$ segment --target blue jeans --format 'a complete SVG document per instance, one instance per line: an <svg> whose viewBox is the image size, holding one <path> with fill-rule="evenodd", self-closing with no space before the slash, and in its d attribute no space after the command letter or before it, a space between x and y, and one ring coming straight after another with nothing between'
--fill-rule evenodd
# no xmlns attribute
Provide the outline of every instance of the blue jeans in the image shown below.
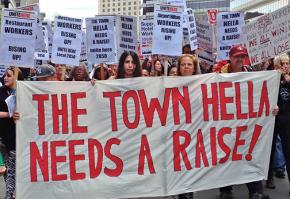
<svg viewBox="0 0 290 199"><path fill-rule="evenodd" d="M276 142L276 148L274 158L274 164L273 166L274 170L283 170L284 172L285 168L285 160L283 151L282 146L281 139L279 135L278 136Z"/></svg>

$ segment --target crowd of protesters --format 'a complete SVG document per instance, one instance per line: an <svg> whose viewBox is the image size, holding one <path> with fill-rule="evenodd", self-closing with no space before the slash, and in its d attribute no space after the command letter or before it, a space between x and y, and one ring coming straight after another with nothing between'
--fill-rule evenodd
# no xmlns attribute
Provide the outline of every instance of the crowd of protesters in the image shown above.
<svg viewBox="0 0 290 199"><path fill-rule="evenodd" d="M273 110L273 114L277 116L275 126L268 179L265 184L266 188L275 189L273 174L280 178L285 178L285 166L288 174L290 170L290 92L289 57L285 54L268 60L257 66L250 66L247 57L247 50L242 46L233 46L229 53L229 59L211 65L200 60L193 50L192 52L189 46L184 46L182 55L178 58L169 60L157 55L144 59L141 63L137 54L131 51L125 52L121 55L118 65L108 65L102 64L93 66L91 72L89 73L85 64L81 63L77 66L69 66L51 63L41 65L36 68L26 69L20 69L16 67L8 67L5 73L1 80L3 86L0 89L0 121L1 131L0 135L1 139L0 150L0 174L4 176L6 187L6 199L15 198L15 182L16 134L15 123L20 117L19 112L10 117L7 105L5 101L8 97L16 94L16 80L23 81L91 81L93 85L100 80L109 80L140 77L147 77L168 76L172 77L179 76L188 76L214 72L223 73L246 72L268 70L279 70L281 73L281 80L279 94L278 107ZM256 182L247 183L250 199L267 199L270 197L263 193L263 185L261 180ZM229 186L220 188L220 199L231 199L234 197L232 193L232 186ZM180 199L189 199L193 198L193 193L185 193L177 196ZM290 181L289 174L287 179Z"/></svg>

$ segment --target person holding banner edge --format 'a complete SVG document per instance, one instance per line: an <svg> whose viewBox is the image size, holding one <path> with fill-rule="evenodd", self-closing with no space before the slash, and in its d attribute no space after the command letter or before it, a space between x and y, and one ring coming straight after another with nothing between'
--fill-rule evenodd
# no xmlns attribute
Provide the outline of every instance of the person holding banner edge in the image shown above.
<svg viewBox="0 0 290 199"><path fill-rule="evenodd" d="M7 153L5 160L5 164L7 169L6 174L5 172L4 177L6 188L6 199L10 199L14 198L15 192L15 174L16 170L15 166L16 160L16 127L13 118L7 117L0 119L1 132L0 136L6 149ZM23 80L22 72L19 68L12 66L7 69L4 75L4 85L0 89L0 112L8 112L8 107L5 101L10 95L15 95L16 91L16 80Z"/></svg>
<svg viewBox="0 0 290 199"><path fill-rule="evenodd" d="M189 54L184 54L180 56L178 60L177 71L177 75L180 76L189 76L193 75L200 74L200 72L198 64L198 60L196 56ZM189 192L191 193L178 194L178 199L193 199L193 193Z"/></svg>
<svg viewBox="0 0 290 199"><path fill-rule="evenodd" d="M253 69L249 66L245 66L245 59L246 59L248 55L247 50L246 48L240 45L235 45L230 49L229 54L229 59L226 63L226 64L220 67L217 68L219 68L218 73L226 73L245 72L249 72ZM249 192L249 198L252 199L270 199L270 197L269 196L264 194L263 191L263 186L262 181L254 181L256 182L251 182L246 184ZM232 188L232 186L228 186L226 187L221 187L220 190L220 199L233 199ZM279 108L275 107L272 113L275 117L278 114ZM226 62L221 62L224 63Z"/></svg>

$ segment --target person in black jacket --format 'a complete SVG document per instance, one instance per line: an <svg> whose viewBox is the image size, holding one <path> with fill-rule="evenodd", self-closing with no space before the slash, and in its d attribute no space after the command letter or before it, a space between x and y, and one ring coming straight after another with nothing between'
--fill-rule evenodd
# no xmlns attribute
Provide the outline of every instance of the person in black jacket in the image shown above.
<svg viewBox="0 0 290 199"><path fill-rule="evenodd" d="M15 124L12 118L8 117L8 113L6 118L0 118L0 125L1 131L0 136L4 145L7 150L6 160L5 160L7 171L4 176L6 187L6 199L10 199L14 198L15 186L15 175L16 143L16 129ZM23 80L22 74L19 68L13 67L9 67L6 71L4 75L4 85L0 89L0 112L8 112L8 108L5 100L11 95L15 95L16 87L16 80Z"/></svg>

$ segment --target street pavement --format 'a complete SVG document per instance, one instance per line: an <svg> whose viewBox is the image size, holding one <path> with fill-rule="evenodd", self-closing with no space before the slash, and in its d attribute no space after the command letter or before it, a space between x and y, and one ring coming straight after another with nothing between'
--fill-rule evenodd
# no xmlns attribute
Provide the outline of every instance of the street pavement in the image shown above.
<svg viewBox="0 0 290 199"><path fill-rule="evenodd" d="M289 199L289 185L288 180L275 178L276 189L272 190L268 189L265 188L265 193L269 195L271 199ZM217 189L212 189L214 190L209 190L196 193L194 193L194 199L219 199L219 190ZM246 186L247 185L238 185L233 187L234 198L237 199L248 199L248 192ZM2 178L0 178L0 199L5 199L5 185L4 181L2 176ZM175 197L167 197L159 198L161 197L157 198L146 198L147 199L172 199ZM17 199L21 199L21 197L17 197ZM146 199L145 198L141 198L144 199Z"/></svg>

